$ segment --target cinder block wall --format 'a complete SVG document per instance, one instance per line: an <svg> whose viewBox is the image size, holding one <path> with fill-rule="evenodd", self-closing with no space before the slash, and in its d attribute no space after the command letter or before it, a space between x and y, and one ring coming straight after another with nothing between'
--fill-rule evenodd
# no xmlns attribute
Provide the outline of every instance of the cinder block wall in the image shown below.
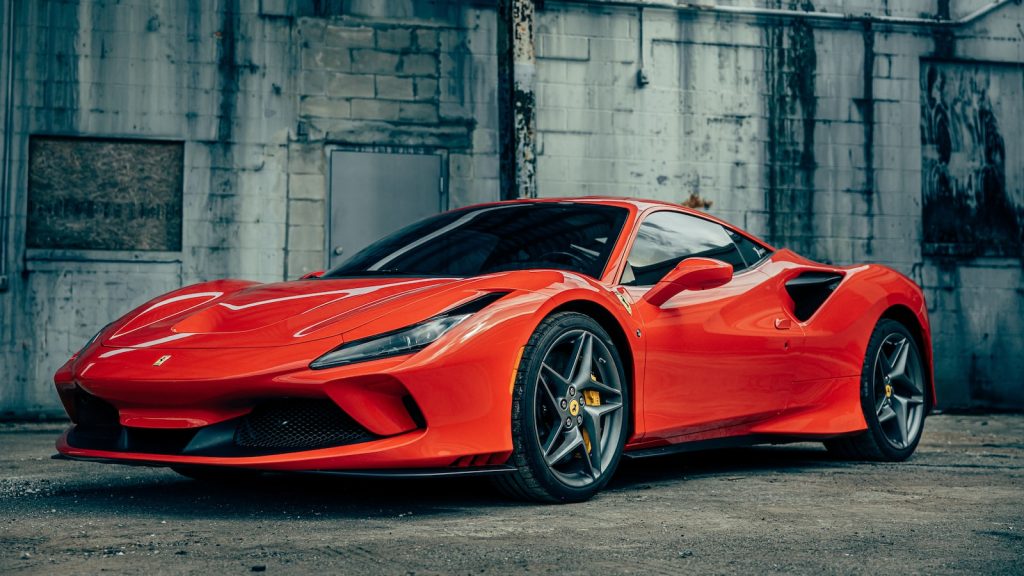
<svg viewBox="0 0 1024 576"><path fill-rule="evenodd" d="M60 413L49 380L54 370L104 323L155 295L183 284L227 276L274 282L323 267L327 152L334 146L353 148L423 147L446 150L450 207L499 198L496 14L491 3L465 0L338 0L107 1L14 0L15 56L1 65L13 67L13 103L7 245L8 287L0 295L0 415ZM547 1L536 16L538 187L540 196L631 195L691 203L814 258L842 264L871 260L892 265L925 286L932 317L940 398L943 407L1024 407L1024 348L1020 228L1024 203L1023 6L1011 5L949 34L923 28L820 23L645 9L617 8ZM31 134L168 140L184 142L183 249L172 252L53 251L26 248L28 144ZM723 4L916 17L960 17L989 1L815 0L808 2L722 0ZM637 87L641 67L650 83Z"/></svg>
<svg viewBox="0 0 1024 576"><path fill-rule="evenodd" d="M941 406L1024 408L1024 322L1021 230L1024 212L1024 7L1012 5L951 33L916 27L834 23L696 14L668 9L597 7L549 1L537 20L538 194L542 196L628 195L691 203L750 230L777 245L832 263L881 262L902 271L925 288L934 331L937 381ZM819 0L812 2L734 2L740 5L910 17L961 17L982 6L984 2L859 1ZM952 151L943 165L935 123L944 122ZM1001 234L991 234L993 211L1008 213ZM650 83L639 88L636 79L641 67ZM961 230L959 238L948 238L951 227Z"/></svg>
<svg viewBox="0 0 1024 576"><path fill-rule="evenodd" d="M180 286L224 276L275 282L323 267L327 152L330 147L437 147L448 151L448 196L452 207L498 198L496 21L495 10L462 2L326 2L243 0L149 2L144 0L62 2L55 0L14 0L14 58L4 63L14 68L11 200L7 254L10 275L6 291L0 291L0 416L61 414L51 382L53 372L102 325L155 296ZM170 140L184 142L183 234L181 251L154 252L27 249L26 244L29 139L33 134Z"/></svg>

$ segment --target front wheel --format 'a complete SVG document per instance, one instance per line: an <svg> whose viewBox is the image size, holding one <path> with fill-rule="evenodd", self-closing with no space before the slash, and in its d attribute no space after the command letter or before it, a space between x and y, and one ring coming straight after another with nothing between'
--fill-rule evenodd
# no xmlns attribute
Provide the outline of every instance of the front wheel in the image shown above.
<svg viewBox="0 0 1024 576"><path fill-rule="evenodd" d="M885 461L901 461L907 459L915 450L920 440L927 410L926 377L920 352L912 335L904 325L893 320L883 319L878 323L871 337L862 369L861 388L861 403L868 429L858 435L826 441L825 444L829 451L843 458Z"/></svg>
<svg viewBox="0 0 1024 576"><path fill-rule="evenodd" d="M595 320L583 314L568 312L552 315L540 324L524 349L513 389L512 425L513 453L510 462L516 469L515 473L495 479L496 485L506 494L517 498L553 503L582 501L590 498L608 483L620 460L627 434L629 398L622 361L610 336Z"/></svg>

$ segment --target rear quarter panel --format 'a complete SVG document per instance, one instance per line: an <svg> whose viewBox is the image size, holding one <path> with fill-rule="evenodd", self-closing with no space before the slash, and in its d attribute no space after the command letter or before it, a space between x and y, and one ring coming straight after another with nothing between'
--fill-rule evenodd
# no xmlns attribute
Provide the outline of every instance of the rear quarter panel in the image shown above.
<svg viewBox="0 0 1024 576"><path fill-rule="evenodd" d="M805 334L798 379L809 380L848 377L860 377L869 340L876 325L883 316L896 316L906 325L911 318L916 324L907 328L918 338L918 343L926 368L931 399L934 405L934 392L930 327L923 293L915 283L898 272L884 266L872 264L836 270L846 275L834 293L813 316L801 324Z"/></svg>

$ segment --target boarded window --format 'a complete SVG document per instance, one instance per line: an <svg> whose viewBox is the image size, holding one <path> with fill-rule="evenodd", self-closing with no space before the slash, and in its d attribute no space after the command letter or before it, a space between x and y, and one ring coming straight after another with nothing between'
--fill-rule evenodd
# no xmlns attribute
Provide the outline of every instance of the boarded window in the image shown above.
<svg viewBox="0 0 1024 576"><path fill-rule="evenodd" d="M935 62L926 60L921 63L921 123L924 250L925 255L963 257L986 256L1020 256L1024 226L1024 152L1022 135L1024 131L1024 68L1018 66L957 62Z"/></svg>
<svg viewBox="0 0 1024 576"><path fill-rule="evenodd" d="M27 244L29 248L110 250L177 251L181 250L184 147L181 142L90 139L34 136L30 139Z"/></svg>

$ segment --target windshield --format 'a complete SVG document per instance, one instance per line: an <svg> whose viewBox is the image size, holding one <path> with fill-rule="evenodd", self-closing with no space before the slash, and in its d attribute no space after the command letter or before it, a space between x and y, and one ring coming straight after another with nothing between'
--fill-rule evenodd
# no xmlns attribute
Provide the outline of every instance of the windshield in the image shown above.
<svg viewBox="0 0 1024 576"><path fill-rule="evenodd" d="M522 203L486 206L444 213L418 222L368 246L322 277L329 278L378 275L467 277L502 271L550 268L574 271L596 278L602 273L628 212L625 208L594 204L572 203Z"/></svg>

